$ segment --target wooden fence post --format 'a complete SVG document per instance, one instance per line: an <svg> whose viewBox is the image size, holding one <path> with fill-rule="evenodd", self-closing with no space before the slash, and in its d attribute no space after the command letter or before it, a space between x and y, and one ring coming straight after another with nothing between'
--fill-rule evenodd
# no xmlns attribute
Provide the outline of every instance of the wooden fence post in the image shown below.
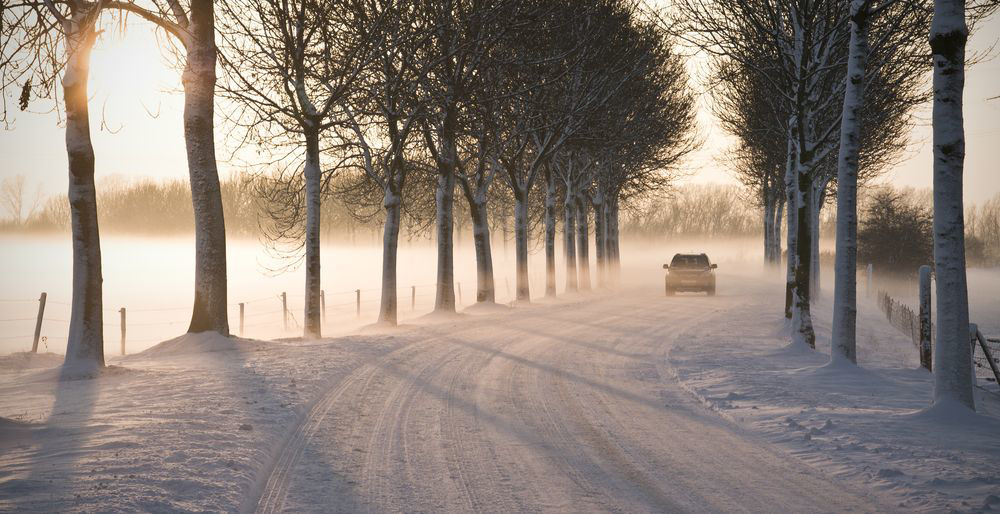
<svg viewBox="0 0 1000 514"><path fill-rule="evenodd" d="M320 295L321 305L322 318L322 322L325 326L326 322L326 314L325 295L325 291L321 289Z"/></svg>
<svg viewBox="0 0 1000 514"><path fill-rule="evenodd" d="M121 355L124 356L125 355L126 335L126 308L122 307L119 312L120 312L121 338Z"/></svg>
<svg viewBox="0 0 1000 514"><path fill-rule="evenodd" d="M282 292L281 295L283 311L283 326L285 331L289 330L288 329L288 317L287 300L287 296L285 292Z"/></svg>
<svg viewBox="0 0 1000 514"><path fill-rule="evenodd" d="M995 360L986 344L986 337L977 328L975 332L976 338L980 344L982 350L985 358L990 366L991 369L998 384L1000 384L1000 370L997 365Z"/></svg>
<svg viewBox="0 0 1000 514"><path fill-rule="evenodd" d="M39 306L33 339L32 349L32 353L37 353L38 345L40 338L42 324L47 297L47 292L42 292L39 299Z"/></svg>
<svg viewBox="0 0 1000 514"><path fill-rule="evenodd" d="M919 312L919 325L920 357L921 365L929 371L932 370L932 347L931 322L932 318L931 307L931 268L927 265L922 265L919 271L919 297L920 301Z"/></svg>
<svg viewBox="0 0 1000 514"><path fill-rule="evenodd" d="M462 305L462 296L461 283L457 281L457 286L458 306Z"/></svg>
<svg viewBox="0 0 1000 514"><path fill-rule="evenodd" d="M415 311L415 301L416 295L415 286L411 286L411 311Z"/></svg>
<svg viewBox="0 0 1000 514"><path fill-rule="evenodd" d="M244 337L244 318L245 304L241 302L239 305L239 333L240 337Z"/></svg>
<svg viewBox="0 0 1000 514"><path fill-rule="evenodd" d="M356 313L358 318L362 317L361 316L361 294L360 296L361 290L357 288L356 293Z"/></svg>

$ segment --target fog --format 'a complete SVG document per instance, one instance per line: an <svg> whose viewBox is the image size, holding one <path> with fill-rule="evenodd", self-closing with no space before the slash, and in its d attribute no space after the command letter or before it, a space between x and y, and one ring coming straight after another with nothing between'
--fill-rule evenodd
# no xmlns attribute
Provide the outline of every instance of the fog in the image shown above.
<svg viewBox="0 0 1000 514"><path fill-rule="evenodd" d="M190 237L158 238L107 236L102 241L104 289L105 352L110 356L120 354L120 308L126 307L126 351L133 354L186 331L193 297L194 248ZM3 273L0 284L0 354L30 350L40 292L48 293L39 350L63 353L68 329L72 263L68 236L1 235ZM239 334L239 303L245 303L244 337L268 339L301 336L304 272L301 268L279 273L271 271L287 263L268 253L259 241L248 239L230 239L228 245L230 326L233 334ZM661 290L663 286L663 264L676 252L706 252L719 266L719 294L726 294L726 275L759 275L780 283L783 272L764 268L762 244L756 237L731 239L687 239L668 242L623 239L621 289ZM326 296L327 320L323 328L326 336L344 335L375 321L379 299L382 246L373 242L355 245L329 244L323 247L322 281ZM436 251L430 240L401 243L399 263L399 299L401 323L406 323L433 310ZM1000 335L1000 303L995 300L1000 289L1000 273L996 270L969 270L971 317L990 335ZM455 269L456 287L461 289L461 309L475 302L476 285L474 248L469 240L456 245ZM510 303L514 290L514 244L497 239L493 246L498 303ZM529 264L532 299L540 299L544 292L544 253L541 244L533 246ZM915 306L916 283L882 281L894 296ZM826 309L832 290L832 270L823 266L823 294L815 308ZM563 253L557 246L557 283L560 293L564 285ZM284 329L280 293L286 292L289 312L288 330ZM361 290L361 317L356 316L356 293ZM774 298L776 313L780 310L784 298ZM859 295L864 295L864 279L859 280ZM414 285L416 295L414 308L411 304Z"/></svg>

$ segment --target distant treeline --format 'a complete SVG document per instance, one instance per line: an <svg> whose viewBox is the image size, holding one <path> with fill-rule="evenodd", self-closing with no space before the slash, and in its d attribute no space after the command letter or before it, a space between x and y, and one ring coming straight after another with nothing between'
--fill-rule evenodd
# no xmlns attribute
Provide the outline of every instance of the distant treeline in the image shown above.
<svg viewBox="0 0 1000 514"><path fill-rule="evenodd" d="M151 180L129 181L112 177L99 182L97 187L98 213L102 232L144 235L171 235L193 232L194 220L190 189L186 180L155 181ZM269 222L258 192L264 178L248 174L241 174L222 181L221 188L228 236L256 237L262 233L262 225ZM22 207L23 219L13 215L9 207L0 223L0 232L68 232L70 219L68 199L60 194L38 200L36 205ZM336 197L323 202L322 221L326 232L350 237L369 236L367 232L377 230L379 222L360 223ZM16 194L11 187L5 194ZM12 204L26 204L31 202L21 201Z"/></svg>
<svg viewBox="0 0 1000 514"><path fill-rule="evenodd" d="M649 238L694 237L758 237L763 231L763 216L760 208L750 196L745 188L738 185L692 184L678 187L668 195L648 199L631 208L622 222L622 230L627 233ZM820 225L823 235L833 235L836 220L832 215L832 208L823 212Z"/></svg>
<svg viewBox="0 0 1000 514"><path fill-rule="evenodd" d="M737 185L694 184L677 187L671 194L644 199L624 213L620 228L627 235L653 239L680 237L758 237L764 228L761 210L748 197L745 189ZM185 180L155 181L132 181L110 178L98 184L98 206L102 232L148 235L170 235L193 231L193 213L189 186ZM236 236L259 237L269 218L260 194L267 178L257 175L235 175L221 183L228 234ZM1000 193L984 203L967 207L965 216L967 260L973 266L1000 266ZM354 240L379 240L383 221L380 210L374 209L368 215L359 216L358 209L351 210L342 197L331 193L322 204L322 226L327 235ZM11 206L29 203L23 197L16 201L6 201L8 214L0 222L0 231L59 232L69 230L68 203L64 195L56 195L22 209L28 212L21 221L10 213ZM933 210L931 190L883 186L863 191L860 200L860 226L874 234L887 229L873 225L874 202L888 203L886 198L893 198L896 204L882 207L898 209L909 219L906 208L929 219ZM405 223L404 232L410 237L429 236L426 222L414 216ZM820 227L823 236L833 236L835 224L835 209L824 209ZM472 230L461 207L456 217L457 232ZM504 219L492 219L499 236L504 233ZM30 196L7 187L6 196ZM929 231L921 236L928 240L933 236ZM499 209L496 216L505 215Z"/></svg>

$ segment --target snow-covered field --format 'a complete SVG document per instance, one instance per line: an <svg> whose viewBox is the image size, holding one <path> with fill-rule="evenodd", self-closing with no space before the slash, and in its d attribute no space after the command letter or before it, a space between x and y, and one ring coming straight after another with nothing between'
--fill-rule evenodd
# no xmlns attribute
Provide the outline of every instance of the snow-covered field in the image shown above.
<svg viewBox="0 0 1000 514"><path fill-rule="evenodd" d="M895 334L872 305L862 304L859 371L825 369L823 354L787 349L780 316L781 278L762 279L751 264L720 266L719 296L663 296L660 251L637 254L621 293L582 295L510 309L498 308L448 319L413 319L398 330L306 342L296 340L260 341L186 335L135 355L111 360L112 367L93 379L59 381L58 356L8 355L0 363L0 510L25 511L238 511L743 511L772 512L989 510L1000 508L1000 404L995 393L979 392L980 416L954 419L920 411L930 403L931 377L917 368L912 344ZM827 305L817 309L821 351L828 340Z"/></svg>

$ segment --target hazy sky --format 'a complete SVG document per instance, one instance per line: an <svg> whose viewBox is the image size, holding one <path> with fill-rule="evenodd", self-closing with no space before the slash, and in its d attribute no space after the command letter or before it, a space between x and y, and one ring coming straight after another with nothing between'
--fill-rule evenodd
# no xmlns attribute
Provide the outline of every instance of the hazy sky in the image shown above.
<svg viewBox="0 0 1000 514"><path fill-rule="evenodd" d="M185 178L187 174L182 127L182 99L179 73L170 67L158 50L158 40L148 25L135 21L126 34L109 31L103 35L93 53L90 106L98 179L108 176L166 178ZM965 95L967 149L965 188L966 202L982 202L1000 191L1000 99L986 100L1000 95L1000 57L978 64L968 71ZM67 161L63 139L64 133L54 113L18 112L12 130L0 132L0 178L21 174L27 176L31 188L40 187L46 194L63 193L67 186ZM712 117L703 106L700 120L706 146L688 160L687 167L691 173L688 182L734 183L720 159L731 141L713 122ZM930 111L929 104L920 110L922 123L912 131L910 157L882 180L902 186L930 187L932 182ZM1000 16L996 16L981 25L971 41L971 49L980 52L995 44L1000 36ZM221 129L218 135L218 155L221 175L226 176L239 170L239 163L228 163L230 152ZM30 108L36 111L48 109L52 102L34 102ZM16 106L17 91L7 91L8 105Z"/></svg>

